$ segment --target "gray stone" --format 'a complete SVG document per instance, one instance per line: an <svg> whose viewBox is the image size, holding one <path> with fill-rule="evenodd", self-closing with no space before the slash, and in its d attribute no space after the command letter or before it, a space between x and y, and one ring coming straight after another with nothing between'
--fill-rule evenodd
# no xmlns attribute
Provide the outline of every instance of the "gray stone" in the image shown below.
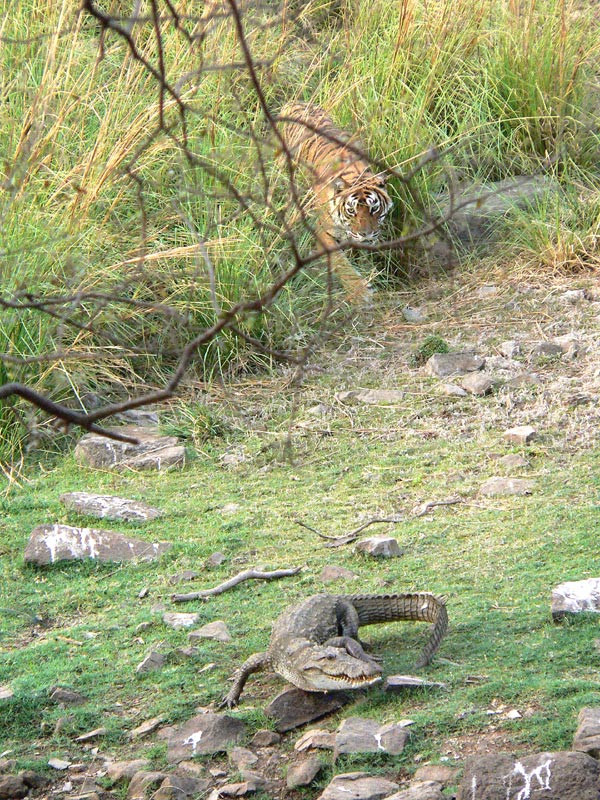
<svg viewBox="0 0 600 800"><path fill-rule="evenodd" d="M468 392L460 386L450 383L445 383L441 385L440 390L444 395L449 396L464 397L468 396Z"/></svg>
<svg viewBox="0 0 600 800"><path fill-rule="evenodd" d="M60 495L60 500L66 507L79 513L101 518L105 518L113 520L136 521L146 521L162 517L164 512L140 502L115 496L94 494L85 492L71 492Z"/></svg>
<svg viewBox="0 0 600 800"><path fill-rule="evenodd" d="M359 390L351 390L339 392L334 396L341 402L347 402L351 401L368 405L389 404L396 404L404 401L406 397L405 390L387 389L363 389Z"/></svg>
<svg viewBox="0 0 600 800"><path fill-rule="evenodd" d="M425 321L426 316L421 309L417 307L405 306L402 310L402 314L405 320L410 323L420 323Z"/></svg>
<svg viewBox="0 0 600 800"><path fill-rule="evenodd" d="M534 357L554 357L561 356L564 351L562 345L552 342L540 342L533 347L531 354Z"/></svg>
<svg viewBox="0 0 600 800"><path fill-rule="evenodd" d="M339 580L353 580L359 577L357 574L346 568L334 565L327 565L321 570L320 579L323 583L327 583Z"/></svg>
<svg viewBox="0 0 600 800"><path fill-rule="evenodd" d="M186 581L192 580L198 577L199 573L193 570L186 570L182 572L171 576L170 575L169 582L172 584L176 584L181 582Z"/></svg>
<svg viewBox="0 0 600 800"><path fill-rule="evenodd" d="M437 377L444 378L451 375L464 374L480 370L484 367L484 359L474 355L474 353L436 353L431 356L426 364L426 368L429 374Z"/></svg>
<svg viewBox="0 0 600 800"><path fill-rule="evenodd" d="M135 728L130 731L127 735L127 738L131 741L142 738L155 731L164 720L163 716L159 716L145 721Z"/></svg>
<svg viewBox="0 0 600 800"><path fill-rule="evenodd" d="M470 394L477 396L483 396L491 392L493 385L493 381L487 376L476 372L472 372L461 380L462 387Z"/></svg>
<svg viewBox="0 0 600 800"><path fill-rule="evenodd" d="M482 484L479 491L481 495L490 497L501 496L515 496L528 495L532 493L535 487L535 481L523 478L516 478L498 477L496 476L489 479Z"/></svg>
<svg viewBox="0 0 600 800"><path fill-rule="evenodd" d="M191 612L193 613L177 612L165 612L162 618L164 623L175 630L193 627L198 621L200 617L199 613Z"/></svg>
<svg viewBox="0 0 600 800"><path fill-rule="evenodd" d="M270 747L279 743L282 739L281 735L273 731L266 729L259 729L254 735L250 743L255 747L259 748Z"/></svg>
<svg viewBox="0 0 600 800"><path fill-rule="evenodd" d="M149 759L142 758L128 761L110 762L106 764L106 773L109 780L113 783L131 780L135 774L149 767L151 763Z"/></svg>
<svg viewBox="0 0 600 800"><path fill-rule="evenodd" d="M107 734L107 729L103 727L89 731L77 737L76 737L75 741L80 742L86 742L94 740L103 736Z"/></svg>
<svg viewBox="0 0 600 800"><path fill-rule="evenodd" d="M198 657L200 654L200 649L191 645L186 647L180 647L175 650L175 654L183 659L186 659Z"/></svg>
<svg viewBox="0 0 600 800"><path fill-rule="evenodd" d="M362 772L356 772L336 775L317 800L381 800L389 796L399 788L398 784L383 778Z"/></svg>
<svg viewBox="0 0 600 800"><path fill-rule="evenodd" d="M596 759L600 758L600 707L585 707L580 710L578 717L578 727L575 733L573 743L573 750L585 752Z"/></svg>
<svg viewBox="0 0 600 800"><path fill-rule="evenodd" d="M567 614L574 614L584 612L600 612L600 578L590 578L585 580L565 582L552 589L552 615L554 619L560 619Z"/></svg>
<svg viewBox="0 0 600 800"><path fill-rule="evenodd" d="M214 567L218 566L225 561L226 558L224 554L220 552L215 552L206 559L205 564L208 567Z"/></svg>
<svg viewBox="0 0 600 800"><path fill-rule="evenodd" d="M88 702L88 698L80 693L67 688L59 687L53 687L50 693L50 699L64 707L81 705Z"/></svg>
<svg viewBox="0 0 600 800"><path fill-rule="evenodd" d="M536 429L531 426L518 426L506 430L503 435L506 440L512 442L519 444L528 444L536 435Z"/></svg>
<svg viewBox="0 0 600 800"><path fill-rule="evenodd" d="M18 775L26 786L32 789L37 789L49 783L49 779L44 775L31 769L22 770Z"/></svg>
<svg viewBox="0 0 600 800"><path fill-rule="evenodd" d="M203 796L208 790L211 787L212 783L209 779L196 777L189 775L174 775L168 775L160 785L159 789L152 795L152 800L183 800L187 797L196 797Z"/></svg>
<svg viewBox="0 0 600 800"><path fill-rule="evenodd" d="M431 781L422 781L411 783L409 787L394 794L384 800L444 800L444 796L442 793L442 786L439 782Z"/></svg>
<svg viewBox="0 0 600 800"><path fill-rule="evenodd" d="M575 289L573 290L568 290L561 294L558 298L560 301L569 303L573 304L581 302L586 299L586 293L584 289Z"/></svg>
<svg viewBox="0 0 600 800"><path fill-rule="evenodd" d="M166 656L155 651L151 651L135 669L137 674L142 674L162 668L166 662Z"/></svg>
<svg viewBox="0 0 600 800"><path fill-rule="evenodd" d="M512 359L521 354L521 346L518 341L512 340L508 340L500 344L498 349L503 356L509 359Z"/></svg>
<svg viewBox="0 0 600 800"><path fill-rule="evenodd" d="M455 783L460 772L458 768L440 764L435 765L425 765L417 769L414 775L414 781L421 782L433 781L438 783L445 787Z"/></svg>
<svg viewBox="0 0 600 800"><path fill-rule="evenodd" d="M269 703L264 712L267 716L275 720L276 731L282 733L323 717L336 711L350 701L348 694L341 692L322 693L318 692L306 692L297 688L290 688L283 691Z"/></svg>
<svg viewBox="0 0 600 800"><path fill-rule="evenodd" d="M128 537L116 532L89 528L80 528L59 524L52 525L40 525L32 531L25 550L25 561L39 565L45 565L65 560L76 560L89 558L104 562L116 562L136 560L155 560L173 546L167 542L149 542Z"/></svg>
<svg viewBox="0 0 600 800"><path fill-rule="evenodd" d="M246 748L237 746L233 748L229 754L229 757L232 763L236 766L238 770L248 769L258 762L258 757L250 750Z"/></svg>
<svg viewBox="0 0 600 800"><path fill-rule="evenodd" d="M378 752L397 755L403 751L410 734L406 729L395 723L389 723L382 725L374 720L357 717L351 717L342 722L336 735L334 757L344 753L361 753Z"/></svg>
<svg viewBox="0 0 600 800"><path fill-rule="evenodd" d="M232 638L224 621L218 620L207 624L195 631L191 632L188 636L191 643L202 639L212 639L226 643L231 641Z"/></svg>
<svg viewBox="0 0 600 800"><path fill-rule="evenodd" d="M127 796L128 800L143 800L153 794L155 790L166 777L165 773L157 771L140 771L134 774L129 785Z"/></svg>
<svg viewBox="0 0 600 800"><path fill-rule="evenodd" d="M321 729L313 729L304 733L295 743L294 749L299 752L309 749L328 749L333 750L335 746L336 733Z"/></svg>
<svg viewBox="0 0 600 800"><path fill-rule="evenodd" d="M541 384L541 378L537 373L523 372L511 378L507 379L504 383L504 388L511 388L516 389Z"/></svg>
<svg viewBox="0 0 600 800"><path fill-rule="evenodd" d="M137 428L123 428L118 431L137 438L139 443L135 445L125 442L117 441L92 433L86 434L78 443L74 452L75 458L79 463L95 468L108 468L120 471L125 469L144 470L163 470L172 466L183 466L185 459L185 448L179 444L176 437L159 436Z"/></svg>
<svg viewBox="0 0 600 800"><path fill-rule="evenodd" d="M286 784L289 789L295 789L299 787L310 785L320 771L322 767L320 760L315 754L305 759L296 763L288 770L286 778Z"/></svg>
<svg viewBox="0 0 600 800"><path fill-rule="evenodd" d="M195 716L182 725L165 728L160 731L159 738L166 739L168 746L167 760L172 764L202 754L210 754L227 751L232 745L238 744L245 734L245 726L242 721L225 714L207 713Z"/></svg>
<svg viewBox="0 0 600 800"><path fill-rule="evenodd" d="M71 766L71 762L56 758L52 758L47 761L49 766L55 769L60 771L65 770L70 766Z"/></svg>
<svg viewBox="0 0 600 800"><path fill-rule="evenodd" d="M597 800L600 777L600 765L596 760L581 752L546 752L519 758L506 753L473 756L466 759L464 772L457 794L457 800L535 800L589 800Z"/></svg>
<svg viewBox="0 0 600 800"><path fill-rule="evenodd" d="M361 540L356 544L355 549L360 552L379 558L388 558L401 556L403 552L399 546L397 540L392 537L381 535L383 536L374 536Z"/></svg>
<svg viewBox="0 0 600 800"><path fill-rule="evenodd" d="M402 691L407 688L424 687L445 688L445 684L440 682L434 682L416 676L408 675L401 675L389 675L385 681L385 691L392 692Z"/></svg>
<svg viewBox="0 0 600 800"><path fill-rule="evenodd" d="M7 774L9 775L0 776L0 800L11 800L14 798L20 798L25 797L28 793L29 789L20 776Z"/></svg>
<svg viewBox="0 0 600 800"><path fill-rule="evenodd" d="M147 428L153 428L159 424L159 414L155 411L144 409L130 409L118 414L117 417L125 421L131 425Z"/></svg>

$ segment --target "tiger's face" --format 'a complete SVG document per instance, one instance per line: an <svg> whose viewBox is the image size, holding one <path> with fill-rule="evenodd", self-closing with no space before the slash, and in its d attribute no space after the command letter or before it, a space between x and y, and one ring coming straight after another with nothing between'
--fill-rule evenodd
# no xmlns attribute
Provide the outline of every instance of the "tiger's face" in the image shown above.
<svg viewBox="0 0 600 800"><path fill-rule="evenodd" d="M374 176L350 187L341 179L336 179L333 183L333 195L330 201L330 212L334 227L332 234L338 240L345 239L361 242L375 242L379 237L386 218L393 206L393 202L385 189L385 179L381 176Z"/></svg>

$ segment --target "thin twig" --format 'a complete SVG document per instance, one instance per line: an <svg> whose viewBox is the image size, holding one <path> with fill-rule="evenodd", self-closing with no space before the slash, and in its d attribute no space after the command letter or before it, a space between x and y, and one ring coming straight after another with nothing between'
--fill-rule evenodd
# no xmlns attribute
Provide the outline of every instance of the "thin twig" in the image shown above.
<svg viewBox="0 0 600 800"><path fill-rule="evenodd" d="M387 523L397 524L402 520L396 517L388 518L381 518L375 517L363 523L349 532L348 534L340 536L330 536L323 534L316 529L301 521L296 519L293 521L297 524L309 530L328 542L325 546L332 548L338 547L350 543L355 540L364 529L374 524Z"/></svg>
<svg viewBox="0 0 600 800"><path fill-rule="evenodd" d="M244 581L252 579L258 579L269 580L296 575L300 572L301 567L294 567L267 572L251 569L242 572L213 588L185 594L174 594L171 598L173 602L184 602L192 600L205 598L223 593Z"/></svg>
<svg viewBox="0 0 600 800"><path fill-rule="evenodd" d="M445 506L459 504L463 502L462 498L458 496L454 496L444 500L434 501L429 501L414 508L413 511L414 516L419 517L426 515L429 511L438 506Z"/></svg>

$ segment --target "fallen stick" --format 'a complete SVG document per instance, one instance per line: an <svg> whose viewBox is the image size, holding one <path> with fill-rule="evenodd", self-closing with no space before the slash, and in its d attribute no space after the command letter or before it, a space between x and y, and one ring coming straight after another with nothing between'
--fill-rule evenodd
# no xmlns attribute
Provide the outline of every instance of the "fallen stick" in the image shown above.
<svg viewBox="0 0 600 800"><path fill-rule="evenodd" d="M295 568L284 569L267 572L251 569L242 572L213 588L184 594L174 594L171 598L173 602L182 602L214 596L222 593L247 580L254 579L260 579L269 580L296 575L301 569L301 567L293 567Z"/></svg>
<svg viewBox="0 0 600 800"><path fill-rule="evenodd" d="M335 548L350 543L356 539L363 530L373 524L386 523L390 523L397 524L402 520L394 516L393 518L373 518L363 523L345 535L339 536L329 536L320 532L316 529L299 520L294 520L295 523L309 530L328 542L325 547Z"/></svg>
<svg viewBox="0 0 600 800"><path fill-rule="evenodd" d="M444 500L434 501L429 501L415 507L412 511L415 517L420 517L425 515L434 508L438 506L446 506L463 503L462 497L455 496Z"/></svg>

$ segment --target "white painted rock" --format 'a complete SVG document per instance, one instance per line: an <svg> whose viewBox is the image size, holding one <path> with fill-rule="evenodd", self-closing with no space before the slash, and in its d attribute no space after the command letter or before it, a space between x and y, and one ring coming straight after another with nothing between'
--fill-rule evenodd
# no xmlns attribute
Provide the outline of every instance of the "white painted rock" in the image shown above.
<svg viewBox="0 0 600 800"><path fill-rule="evenodd" d="M343 753L362 753L377 752L395 755L401 753L410 735L408 730L396 723L390 723L383 725L374 720L357 717L351 717L344 720L341 724L336 735L334 756Z"/></svg>
<svg viewBox="0 0 600 800"><path fill-rule="evenodd" d="M182 725L164 728L159 732L159 738L166 739L168 746L167 761L172 764L198 755L225 752L233 745L238 744L245 735L245 724L240 720L225 714L211 713L197 715Z"/></svg>
<svg viewBox="0 0 600 800"><path fill-rule="evenodd" d="M592 578L580 581L572 581L563 583L552 589L552 615L554 619L561 619L566 613L600 612L600 578Z"/></svg>
<svg viewBox="0 0 600 800"><path fill-rule="evenodd" d="M105 518L114 520L137 521L145 521L155 519L163 515L162 511L137 501L110 495L102 495L85 492L71 492L60 495L60 502L68 508L80 513L100 518Z"/></svg>
<svg viewBox="0 0 600 800"><path fill-rule="evenodd" d="M166 542L149 542L128 537L116 532L89 528L80 528L59 524L38 526L32 532L26 547L24 557L26 562L41 565L45 565L65 560L76 560L90 558L104 562L115 562L137 560L155 560L173 546Z"/></svg>

